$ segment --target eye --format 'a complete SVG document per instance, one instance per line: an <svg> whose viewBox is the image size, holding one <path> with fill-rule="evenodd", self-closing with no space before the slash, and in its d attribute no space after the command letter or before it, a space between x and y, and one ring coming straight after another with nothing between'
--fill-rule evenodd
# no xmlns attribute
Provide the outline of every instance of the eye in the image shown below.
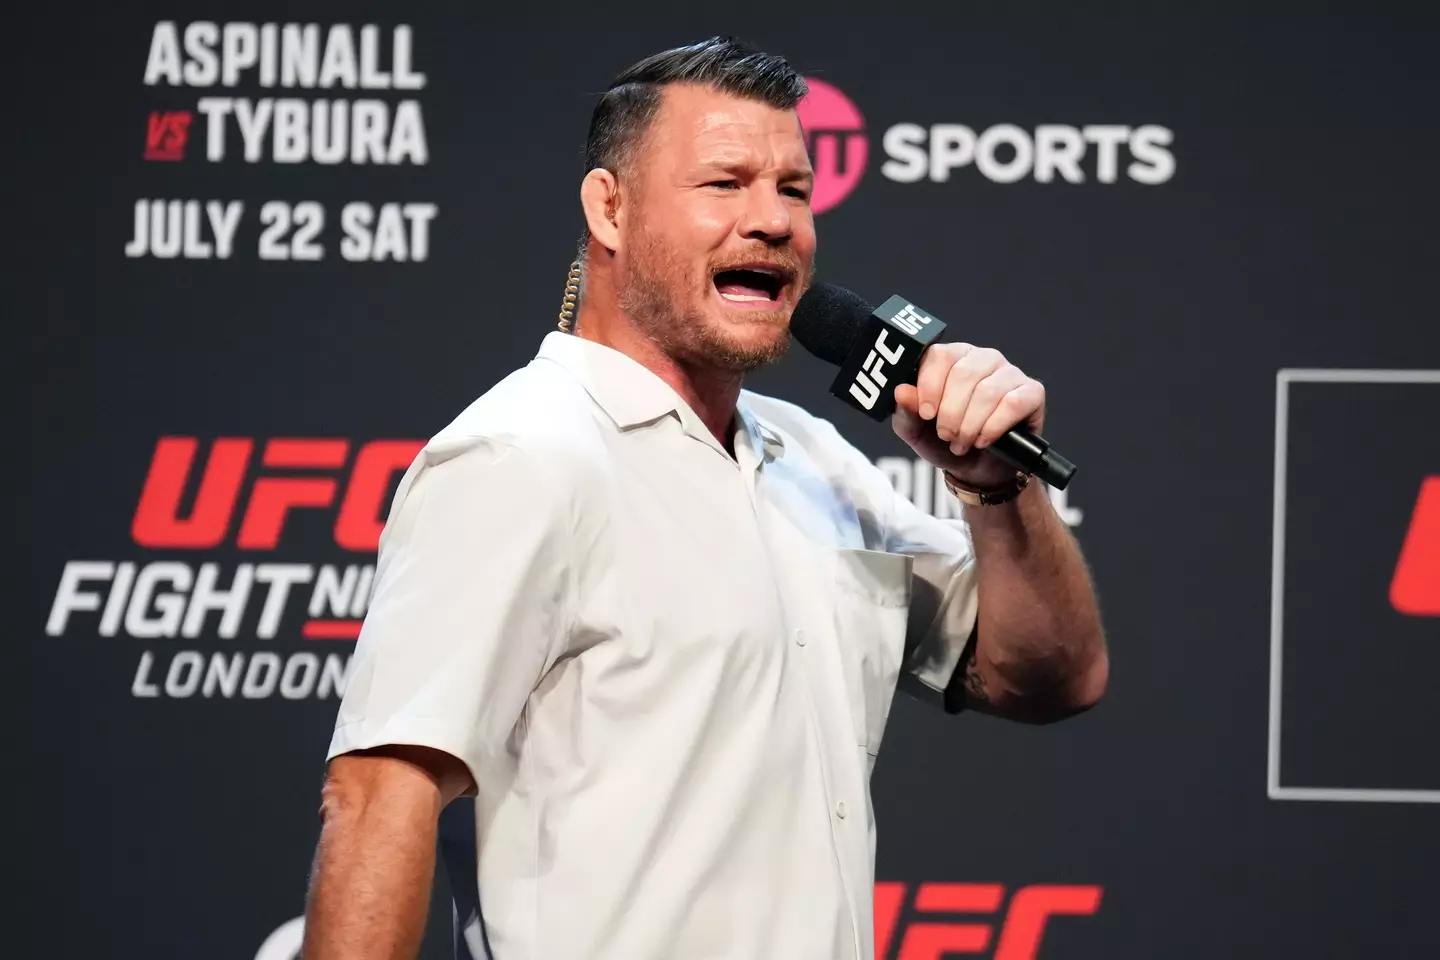
<svg viewBox="0 0 1440 960"><path fill-rule="evenodd" d="M791 186L783 188L782 192L789 196L808 201L809 197L809 191L803 188Z"/></svg>
<svg viewBox="0 0 1440 960"><path fill-rule="evenodd" d="M708 182L705 186L718 187L724 189L738 188L738 180L731 179L726 179Z"/></svg>

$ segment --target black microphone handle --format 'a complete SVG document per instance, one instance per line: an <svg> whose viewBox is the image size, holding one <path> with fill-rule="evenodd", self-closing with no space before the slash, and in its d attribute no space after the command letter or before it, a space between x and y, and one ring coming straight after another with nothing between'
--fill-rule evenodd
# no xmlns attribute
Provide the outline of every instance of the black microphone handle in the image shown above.
<svg viewBox="0 0 1440 960"><path fill-rule="evenodd" d="M1076 466L1050 447L1049 442L1022 425L1017 425L995 440L987 449L1008 464L1016 469L1038 477L1049 485L1059 489L1065 489L1076 470Z"/></svg>

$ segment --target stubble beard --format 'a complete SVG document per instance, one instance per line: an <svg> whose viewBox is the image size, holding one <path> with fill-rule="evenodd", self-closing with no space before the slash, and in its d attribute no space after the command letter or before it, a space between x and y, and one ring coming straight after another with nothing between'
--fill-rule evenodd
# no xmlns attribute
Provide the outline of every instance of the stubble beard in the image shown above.
<svg viewBox="0 0 1440 960"><path fill-rule="evenodd" d="M742 374L774 362L786 353L791 342L787 319L783 309L745 311L748 323L776 333L759 341L732 337L727 329L711 323L689 297L695 284L687 275L684 265L661 240L641 229L630 238L630 270L618 294L619 306L653 342L679 363L703 369ZM705 285L712 281L708 275L699 280ZM703 297L707 293L702 286L698 294Z"/></svg>

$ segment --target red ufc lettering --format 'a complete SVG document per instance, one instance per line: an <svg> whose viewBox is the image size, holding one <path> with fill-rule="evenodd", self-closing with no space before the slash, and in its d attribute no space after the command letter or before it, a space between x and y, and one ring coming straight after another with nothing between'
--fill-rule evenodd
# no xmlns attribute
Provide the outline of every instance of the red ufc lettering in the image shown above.
<svg viewBox="0 0 1440 960"><path fill-rule="evenodd" d="M180 514L196 458L199 441L188 437L166 437L158 442L131 527L135 542L148 548L213 548L224 541L236 513L254 442L247 438L222 438L213 444L188 516ZM275 550L293 510L334 507L340 482L334 474L345 465L351 445L346 439L276 438L265 443L260 465L268 471L306 471L300 476L261 475L254 483L235 542L240 549ZM392 478L410 464L423 446L422 440L377 440L364 445L357 455L334 528L335 543L347 550L375 551L384 522L383 512Z"/></svg>
<svg viewBox="0 0 1440 960"><path fill-rule="evenodd" d="M926 920L900 925L906 897L905 883L885 882L875 884L875 931L877 960L888 960L897 929L901 931L900 944L895 960L939 960L957 954L986 954L995 925L991 923ZM1034 885L1021 888L1011 899L992 960L1036 960L1049 917L1060 915L1091 915L1098 910L1103 889L1097 886ZM1005 888L999 884L927 883L918 885L914 902L915 912L923 914L996 914L1004 900Z"/></svg>
<svg viewBox="0 0 1440 960"><path fill-rule="evenodd" d="M1004 927L993 960L1034 960L1037 956L1048 918L1055 915L1092 915L1099 909L1102 893L1101 887L1091 886L1032 885L1021 889L1012 899Z"/></svg>
<svg viewBox="0 0 1440 960"><path fill-rule="evenodd" d="M256 481L237 542L241 549L269 550L276 547L290 509L297 507L327 507L333 502L338 482L332 477L280 478L267 477ZM322 468L337 469L344 466L350 444L345 440L271 439L266 447L262 465L272 468Z"/></svg>
<svg viewBox="0 0 1440 960"><path fill-rule="evenodd" d="M214 441L189 517L179 517L180 503L198 446L197 439L188 437L163 437L157 444L132 523L132 537L137 544L150 548L211 548L220 544L226 536L234 506L251 453L252 441L247 438L225 438Z"/></svg>
<svg viewBox="0 0 1440 960"><path fill-rule="evenodd" d="M148 120L146 138L145 159L150 160L173 161L183 160L192 116L190 111L151 112Z"/></svg>
<svg viewBox="0 0 1440 960"><path fill-rule="evenodd" d="M421 441L395 440L379 440L367 444L358 454L344 502L341 507L334 531L337 544L345 549L357 551L376 551L384 523L382 513L391 479L396 472L406 470L425 444Z"/></svg>
<svg viewBox="0 0 1440 960"><path fill-rule="evenodd" d="M876 944L875 955L878 960L886 960L889 955L890 944L904 905L906 890L906 884L898 882L876 882L874 886L874 928Z"/></svg>
<svg viewBox="0 0 1440 960"><path fill-rule="evenodd" d="M991 927L988 923L918 922L910 925L901 944L898 960L943 960L947 954L960 953L975 954L984 952L990 944ZM925 883L918 888L915 904L917 910L926 913L992 914L999 909L1004 897L1005 888L998 884Z"/></svg>
<svg viewBox="0 0 1440 960"><path fill-rule="evenodd" d="M1440 476L1432 476L1423 481L1413 514L1391 582L1390 599L1395 611L1412 616L1440 616Z"/></svg>

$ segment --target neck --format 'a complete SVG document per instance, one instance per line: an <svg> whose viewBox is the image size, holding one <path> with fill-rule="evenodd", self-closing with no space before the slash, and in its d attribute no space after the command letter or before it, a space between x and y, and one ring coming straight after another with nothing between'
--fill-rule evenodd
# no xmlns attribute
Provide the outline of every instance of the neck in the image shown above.
<svg viewBox="0 0 1440 960"><path fill-rule="evenodd" d="M741 373L701 367L678 360L642 331L629 316L621 310L607 270L587 269L583 293L580 301L575 335L611 348L627 355L651 371L676 391L727 451L733 455L732 428L735 409L743 378Z"/></svg>

